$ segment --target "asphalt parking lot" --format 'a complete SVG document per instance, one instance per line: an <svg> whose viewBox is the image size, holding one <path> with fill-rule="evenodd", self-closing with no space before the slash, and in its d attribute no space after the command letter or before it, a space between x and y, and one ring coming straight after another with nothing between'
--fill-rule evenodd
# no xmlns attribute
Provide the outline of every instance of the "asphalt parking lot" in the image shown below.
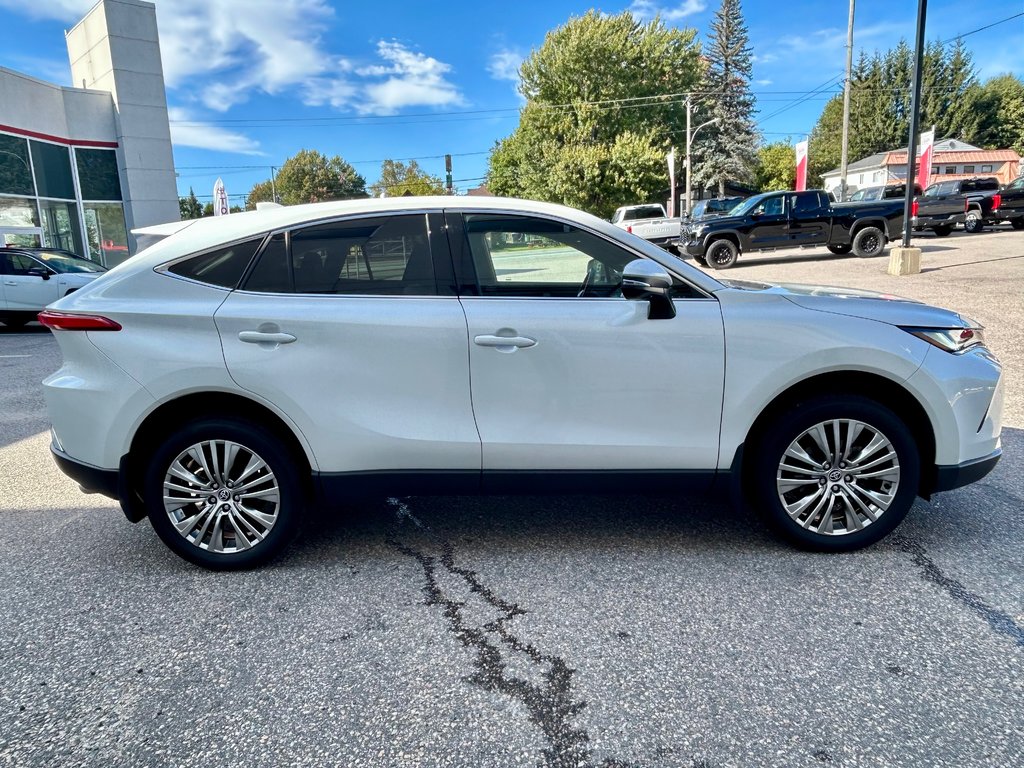
<svg viewBox="0 0 1024 768"><path fill-rule="evenodd" d="M0 334L0 765L178 766L383 765L462 766L1014 766L1024 753L1024 365L1024 232L1000 231L978 236L924 237L923 273L898 279L885 274L886 258L867 260L808 251L746 258L722 277L848 285L896 293L961 310L983 322L1008 374L1004 459L993 474L974 486L920 501L894 536L868 550L843 556L802 553L775 542L752 518L718 500L624 496L528 498L413 498L361 504L340 515L318 514L284 560L258 572L213 575L180 561L161 544L147 523L131 526L111 501L79 492L51 463L40 380L60 365L55 342L41 327Z"/></svg>

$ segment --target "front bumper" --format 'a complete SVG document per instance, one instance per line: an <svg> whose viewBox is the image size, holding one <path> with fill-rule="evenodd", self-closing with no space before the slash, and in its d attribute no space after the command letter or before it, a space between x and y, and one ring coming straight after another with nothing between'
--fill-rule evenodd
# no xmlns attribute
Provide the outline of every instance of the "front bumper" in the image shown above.
<svg viewBox="0 0 1024 768"><path fill-rule="evenodd" d="M692 240L690 241L680 241L679 246L681 251L692 257L703 257L705 254L705 248L702 240Z"/></svg>
<svg viewBox="0 0 1024 768"><path fill-rule="evenodd" d="M1002 449L998 449L990 455L977 459L950 466L937 466L933 491L938 492L950 490L968 485L981 479L992 471L1002 456Z"/></svg>

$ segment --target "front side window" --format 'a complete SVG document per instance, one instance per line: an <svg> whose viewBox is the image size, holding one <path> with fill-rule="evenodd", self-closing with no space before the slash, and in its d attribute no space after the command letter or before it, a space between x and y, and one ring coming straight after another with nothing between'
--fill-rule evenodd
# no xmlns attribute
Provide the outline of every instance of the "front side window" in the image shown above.
<svg viewBox="0 0 1024 768"><path fill-rule="evenodd" d="M321 224L291 232L289 237L277 236L269 243L245 285L246 290L281 293L363 295L437 295L426 214L404 214Z"/></svg>
<svg viewBox="0 0 1024 768"><path fill-rule="evenodd" d="M226 288L233 288L237 285L263 238L256 238L201 254L178 262L167 268L170 273L210 285Z"/></svg>
<svg viewBox="0 0 1024 768"><path fill-rule="evenodd" d="M783 215L784 211L784 196L776 196L767 198L762 201L754 207L751 213L754 215Z"/></svg>
<svg viewBox="0 0 1024 768"><path fill-rule="evenodd" d="M495 214L465 214L464 219L467 244L476 276L476 288L481 295L528 297L608 297L618 292L624 267L637 256L606 240L566 223L524 216Z"/></svg>
<svg viewBox="0 0 1024 768"><path fill-rule="evenodd" d="M0 273L11 275L25 275L29 274L30 270L46 270L42 265L26 255L17 253L0 253Z"/></svg>

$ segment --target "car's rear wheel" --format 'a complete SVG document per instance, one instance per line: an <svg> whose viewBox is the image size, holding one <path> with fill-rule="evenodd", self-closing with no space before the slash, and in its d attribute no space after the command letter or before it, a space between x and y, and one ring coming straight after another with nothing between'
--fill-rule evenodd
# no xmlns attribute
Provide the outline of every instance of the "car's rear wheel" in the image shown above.
<svg viewBox="0 0 1024 768"><path fill-rule="evenodd" d="M975 209L972 209L967 212L964 225L965 230L969 233L981 233L984 229L984 221L979 210Z"/></svg>
<svg viewBox="0 0 1024 768"><path fill-rule="evenodd" d="M189 561L213 570L230 570L256 567L276 557L293 538L301 516L304 497L293 456L276 436L249 422L231 419L211 418L196 420L166 439L153 455L143 484L147 515L159 536L175 553Z"/></svg>
<svg viewBox="0 0 1024 768"><path fill-rule="evenodd" d="M882 231L876 227L869 226L860 230L855 234L852 242L853 252L859 257L869 258L881 255L885 247L885 237Z"/></svg>
<svg viewBox="0 0 1024 768"><path fill-rule="evenodd" d="M802 402L770 424L754 447L752 478L753 501L771 528L796 545L820 551L851 551L874 543L891 533L907 514L916 496L920 474L920 458L913 436L904 422L893 412L877 402L858 395L829 395Z"/></svg>
<svg viewBox="0 0 1024 768"><path fill-rule="evenodd" d="M737 246L730 240L721 239L713 242L708 246L706 254L706 260L708 265L716 269L726 269L732 267L736 262L739 252Z"/></svg>
<svg viewBox="0 0 1024 768"><path fill-rule="evenodd" d="M941 225L933 228L934 234L939 237L944 237L950 235L953 230L953 225Z"/></svg>
<svg viewBox="0 0 1024 768"><path fill-rule="evenodd" d="M837 255L845 255L850 253L852 247L851 244L831 244L826 246L829 251Z"/></svg>

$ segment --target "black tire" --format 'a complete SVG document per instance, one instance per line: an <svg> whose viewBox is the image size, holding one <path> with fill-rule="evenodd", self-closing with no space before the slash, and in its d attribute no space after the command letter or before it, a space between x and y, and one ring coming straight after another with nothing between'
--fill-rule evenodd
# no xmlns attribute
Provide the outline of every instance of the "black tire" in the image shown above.
<svg viewBox="0 0 1024 768"><path fill-rule="evenodd" d="M912 506L920 483L920 458L917 445L908 427L892 410L867 397L852 394L821 395L797 405L781 414L761 434L761 438L755 441L750 475L751 501L771 529L783 538L801 548L829 552L851 551L868 546L884 538L900 524ZM853 420L884 437L895 452L898 468L895 490L888 507L872 522L865 516L857 518L864 526L858 530L848 519L843 498L868 500L858 488L857 478L849 486L847 476L842 473L856 471L849 468L840 471L836 455L828 472L842 475L837 481L834 475L825 479L824 500L833 521L845 520L834 534L820 533L804 526L814 527L816 521L824 520L824 511L814 513L813 507L803 526L789 514L783 504L782 494L792 505L814 495L821 486L811 483L799 485L780 493L778 481L783 472L780 466L784 457L798 466L813 466L817 472L818 465L785 456L786 452L801 435L817 425L835 420ZM859 488L881 495L886 481L881 478L860 478ZM893 462L884 462L873 467L868 467L878 454L868 454L863 461L867 472L888 468ZM871 437L867 430L860 432L853 442L855 452L865 447L858 443ZM836 440L830 430L826 430L826 442L831 450ZM842 442L852 436L848 423L845 433L839 428ZM787 473L794 481L805 476L795 472ZM814 442L806 454L813 460ZM843 527L853 527L853 532L842 532ZM803 441L814 439L807 435Z"/></svg>
<svg viewBox="0 0 1024 768"><path fill-rule="evenodd" d="M693 257L696 262L701 266L706 268L708 265L707 259L703 256L694 255Z"/></svg>
<svg viewBox="0 0 1024 768"><path fill-rule="evenodd" d="M934 234L939 237L945 237L951 234L953 230L953 225L941 225L933 228Z"/></svg>
<svg viewBox="0 0 1024 768"><path fill-rule="evenodd" d="M857 231L853 238L852 245L852 250L858 257L867 258L879 256L884 252L886 241L884 233L878 228L873 226L868 226Z"/></svg>
<svg viewBox="0 0 1024 768"><path fill-rule="evenodd" d="M265 564L280 554L297 534L306 499L297 468L302 464L276 435L256 425L242 420L209 417L191 422L169 437L156 449L148 463L143 488L145 507L153 528L168 547L184 559L211 570L235 570L251 568ZM243 518L234 504L240 500L224 486L212 485L213 490L203 490L191 483L183 485L177 494L196 498L198 503L185 505L179 510L185 518L195 515L198 521L187 533L194 536L209 502L223 512L205 512L214 525L198 536L199 545L178 531L164 507L164 481L170 467L190 447L211 441L232 441L243 448L223 474L227 486L233 477L241 479L252 456L265 463L269 476L262 469L244 478L243 486L257 482L256 491L266 491L276 481L278 496L276 511L270 515L271 501L265 498L246 501L250 512ZM244 541L247 535L255 542L247 548L238 548L238 537L233 528L236 515L253 528L247 530L238 525ZM214 530L220 525L223 552L212 552ZM201 480L210 478L192 459L184 458L184 462L195 465L195 476ZM264 526L251 510L275 519L272 525ZM223 447L217 461L222 467L226 464ZM210 455L204 452L208 467L213 465ZM264 534L261 540L256 540L253 531ZM229 540L234 542L234 549L227 546Z"/></svg>
<svg viewBox="0 0 1024 768"><path fill-rule="evenodd" d="M715 269L726 269L735 265L739 252L737 245L730 240L720 239L712 242L708 247L706 251L706 259L707 265Z"/></svg>
<svg viewBox="0 0 1024 768"><path fill-rule="evenodd" d="M973 234L979 233L983 231L985 227L985 223L980 210L976 209L972 209L967 212L964 224L964 228L966 232Z"/></svg>
<svg viewBox="0 0 1024 768"><path fill-rule="evenodd" d="M1024 229L1024 218L1016 218L1010 220L1011 227L1015 230L1020 230Z"/></svg>
<svg viewBox="0 0 1024 768"><path fill-rule="evenodd" d="M852 244L831 244L826 246L829 251L837 255L844 255L849 254L852 249Z"/></svg>

